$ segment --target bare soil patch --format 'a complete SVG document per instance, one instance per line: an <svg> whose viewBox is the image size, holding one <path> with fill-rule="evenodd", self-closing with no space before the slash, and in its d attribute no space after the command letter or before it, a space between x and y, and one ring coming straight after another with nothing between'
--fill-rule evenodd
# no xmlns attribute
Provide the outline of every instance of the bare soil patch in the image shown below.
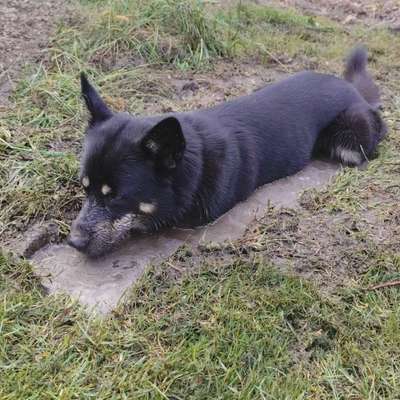
<svg viewBox="0 0 400 400"><path fill-rule="evenodd" d="M38 2L37 0L10 0L0 3L0 106L7 103L7 98L13 86L18 73L27 62L34 61L39 61L43 55L49 41L49 35L55 28L56 22L68 13L67 2L60 0L46 0Z"/></svg>
<svg viewBox="0 0 400 400"><path fill-rule="evenodd" d="M181 72L171 70L167 71L164 69L160 71L160 76L156 73L152 74L156 80L162 81L165 86L174 94L170 97L170 101L164 97L158 101L145 102L144 115L154 113L158 113L176 111L182 111L207 107L217 104L231 98L248 94L286 75L285 71L276 68L272 69L262 65L253 65L245 63L237 64L232 64L222 60L215 65L212 72L195 73L191 71Z"/></svg>
<svg viewBox="0 0 400 400"><path fill-rule="evenodd" d="M312 15L322 15L346 24L358 21L362 21L369 24L376 25L386 25L396 30L400 30L400 3L396 0L364 0L360 1L342 0L285 0L281 1L271 0L255 0L260 4L270 4L282 7L292 7L303 11Z"/></svg>

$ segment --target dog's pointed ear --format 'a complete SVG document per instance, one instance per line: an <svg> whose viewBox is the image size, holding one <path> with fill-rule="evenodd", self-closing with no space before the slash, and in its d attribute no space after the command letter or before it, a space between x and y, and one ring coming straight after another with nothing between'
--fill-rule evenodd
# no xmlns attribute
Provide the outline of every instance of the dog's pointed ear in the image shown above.
<svg viewBox="0 0 400 400"><path fill-rule="evenodd" d="M80 76L81 86L81 92L86 104L87 108L90 113L90 125L100 122L104 121L112 116L112 112L105 103L92 85L91 85L86 76L85 73L82 72Z"/></svg>
<svg viewBox="0 0 400 400"><path fill-rule="evenodd" d="M182 158L186 145L185 139L180 122L174 117L167 117L158 123L146 133L141 142L141 145L146 155L156 162L156 163L172 170Z"/></svg>

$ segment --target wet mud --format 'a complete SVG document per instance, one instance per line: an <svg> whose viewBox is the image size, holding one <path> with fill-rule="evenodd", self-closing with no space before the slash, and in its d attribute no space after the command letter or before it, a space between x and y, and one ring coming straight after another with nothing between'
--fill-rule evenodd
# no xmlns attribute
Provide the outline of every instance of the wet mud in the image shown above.
<svg viewBox="0 0 400 400"><path fill-rule="evenodd" d="M250 224L265 214L266 208L272 205L278 207L297 207L299 196L306 189L322 187L327 184L336 173L340 166L333 164L315 160L301 172L293 176L273 182L260 188L246 201L239 204L212 224L193 230L172 229L156 235L132 238L116 251L102 259L91 260L65 244L50 245L39 250L33 255L32 260L35 270L42 278L44 285L50 293L65 292L77 299L83 304L102 313L106 313L113 309L121 299L126 291L142 276L148 266L160 264L164 259L170 256L182 245L196 246L210 242L217 243L236 240L242 236Z"/></svg>

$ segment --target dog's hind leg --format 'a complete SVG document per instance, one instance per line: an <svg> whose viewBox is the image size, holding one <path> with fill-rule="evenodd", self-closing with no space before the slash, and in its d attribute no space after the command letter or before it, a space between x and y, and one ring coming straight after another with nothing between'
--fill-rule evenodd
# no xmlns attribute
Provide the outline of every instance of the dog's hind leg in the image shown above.
<svg viewBox="0 0 400 400"><path fill-rule="evenodd" d="M314 155L318 156L322 155L340 162L345 165L354 166L359 165L363 162L373 158L377 145L382 139L386 133L386 127L378 112L369 107L364 103L360 103L352 106L338 115L334 121L326 128L321 132L314 149Z"/></svg>

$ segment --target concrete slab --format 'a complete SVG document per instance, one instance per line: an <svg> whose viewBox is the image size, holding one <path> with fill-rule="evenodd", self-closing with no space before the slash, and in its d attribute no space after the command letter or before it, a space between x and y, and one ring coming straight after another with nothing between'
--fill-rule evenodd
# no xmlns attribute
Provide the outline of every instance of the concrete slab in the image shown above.
<svg viewBox="0 0 400 400"><path fill-rule="evenodd" d="M234 240L242 236L249 224L256 218L261 217L269 204L285 207L295 207L300 193L305 189L321 187L333 177L339 168L337 165L320 161L315 161L302 171L294 176L279 180L261 187L246 201L239 204L212 224L193 230L186 230L174 229L156 235L132 238L119 249L113 253L99 260L90 260L67 245L51 245L36 252L32 258L32 262L36 271L43 279L43 283L50 293L63 291L78 299L82 303L102 313L106 313L115 307L127 289L131 287L143 274L147 266L159 263L164 259L173 254L181 245L186 244L195 246L202 242L221 242L229 240Z"/></svg>

